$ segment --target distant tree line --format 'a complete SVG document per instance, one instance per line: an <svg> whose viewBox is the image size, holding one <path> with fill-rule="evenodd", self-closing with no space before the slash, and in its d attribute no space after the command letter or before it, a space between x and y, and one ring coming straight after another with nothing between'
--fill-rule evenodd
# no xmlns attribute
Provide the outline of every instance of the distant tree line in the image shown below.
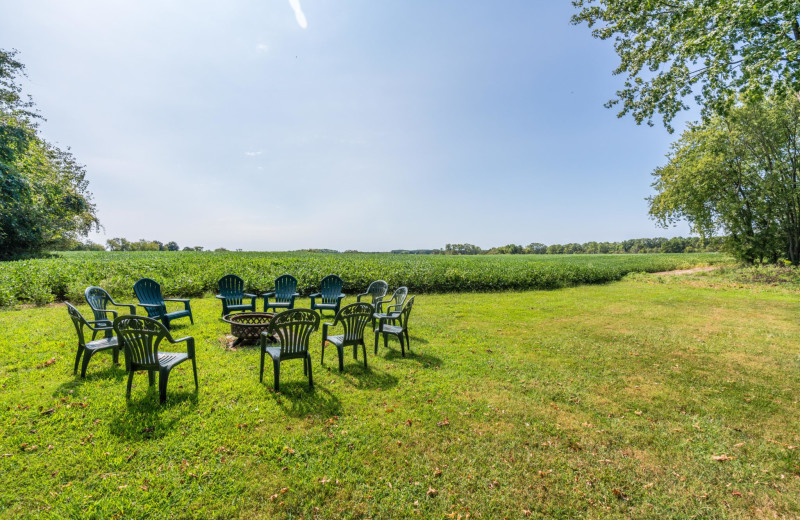
<svg viewBox="0 0 800 520"><path fill-rule="evenodd" d="M624 254L647 253L672 253L717 252L723 250L724 237L705 238L701 237L676 237L672 238L648 238L632 239L619 242L595 242L559 244L546 245L542 243L532 243L525 246L514 244L496 247L484 250L474 244L446 244L445 249L429 250L431 254L457 255L500 254Z"/></svg>

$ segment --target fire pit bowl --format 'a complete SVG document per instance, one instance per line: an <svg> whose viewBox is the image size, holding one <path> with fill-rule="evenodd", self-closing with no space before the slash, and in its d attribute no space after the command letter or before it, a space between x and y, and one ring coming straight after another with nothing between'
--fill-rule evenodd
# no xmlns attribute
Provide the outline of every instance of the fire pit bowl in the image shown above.
<svg viewBox="0 0 800 520"><path fill-rule="evenodd" d="M232 345L235 346L245 342L252 343L258 342L260 336L263 331L266 331L270 320L274 317L274 313L256 312L246 312L242 313L230 314L223 317L223 321L230 323L231 327L231 334L237 338ZM275 339L269 338L273 341Z"/></svg>

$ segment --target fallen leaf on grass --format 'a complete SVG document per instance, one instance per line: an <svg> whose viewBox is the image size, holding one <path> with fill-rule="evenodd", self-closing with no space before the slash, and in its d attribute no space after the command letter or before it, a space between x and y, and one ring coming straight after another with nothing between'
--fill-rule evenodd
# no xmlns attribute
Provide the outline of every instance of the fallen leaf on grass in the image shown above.
<svg viewBox="0 0 800 520"><path fill-rule="evenodd" d="M743 496L741 492L735 490L733 491L732 491L731 495L734 496L740 497Z"/></svg>
<svg viewBox="0 0 800 520"><path fill-rule="evenodd" d="M51 409L46 410L42 412L41 411L41 415L49 415L55 412L55 408L51 408Z"/></svg>
<svg viewBox="0 0 800 520"><path fill-rule="evenodd" d="M716 455L712 456L712 460L719 461L726 461L735 459L735 457L730 457L725 454L721 454L723 455Z"/></svg>
<svg viewBox="0 0 800 520"><path fill-rule="evenodd" d="M443 421L437 422L437 426L440 427L449 426L450 423L449 422L448 418L445 418Z"/></svg>
<svg viewBox="0 0 800 520"><path fill-rule="evenodd" d="M528 517L532 515L532 513L530 510L524 509L522 511L523 516L524 516Z"/></svg>
<svg viewBox="0 0 800 520"><path fill-rule="evenodd" d="M438 495L438 490L434 488L430 487L429 488L426 494L430 497L434 497L434 496Z"/></svg>
<svg viewBox="0 0 800 520"><path fill-rule="evenodd" d="M331 482L331 479L328 479L325 475L319 482L323 484L327 484L327 483Z"/></svg>
<svg viewBox="0 0 800 520"><path fill-rule="evenodd" d="M438 468L437 467L434 471L434 476L437 477L441 476L442 474L442 470Z"/></svg>
<svg viewBox="0 0 800 520"><path fill-rule="evenodd" d="M617 489L613 489L612 492L616 497L620 499L625 501L629 500L629 497L622 492L621 490Z"/></svg>
<svg viewBox="0 0 800 520"><path fill-rule="evenodd" d="M36 366L37 369L41 369L49 366L55 363L56 359L55 357L52 358Z"/></svg>
<svg viewBox="0 0 800 520"><path fill-rule="evenodd" d="M741 442L736 444L732 447L736 448L739 448L745 445L747 443L743 442Z"/></svg>

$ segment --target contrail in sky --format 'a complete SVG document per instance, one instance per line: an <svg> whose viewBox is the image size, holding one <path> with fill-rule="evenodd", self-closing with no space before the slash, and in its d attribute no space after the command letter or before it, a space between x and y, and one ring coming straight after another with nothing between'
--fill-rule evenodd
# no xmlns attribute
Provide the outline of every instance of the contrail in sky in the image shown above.
<svg viewBox="0 0 800 520"><path fill-rule="evenodd" d="M296 19L298 23L301 28L306 29L308 24L307 25L307 20L303 12L300 4L300 0L288 0L295 14Z"/></svg>

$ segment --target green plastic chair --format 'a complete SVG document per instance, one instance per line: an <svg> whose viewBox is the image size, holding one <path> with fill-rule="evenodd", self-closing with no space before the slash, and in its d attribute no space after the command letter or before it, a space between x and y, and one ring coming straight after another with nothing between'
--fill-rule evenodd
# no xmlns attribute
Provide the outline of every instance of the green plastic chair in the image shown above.
<svg viewBox="0 0 800 520"><path fill-rule="evenodd" d="M362 297L369 299L373 307L373 312L377 312L377 303L384 298L388 290L388 283L382 280L372 281L365 292L357 295L357 302L361 302Z"/></svg>
<svg viewBox="0 0 800 520"><path fill-rule="evenodd" d="M154 374L157 370L159 374L159 383L160 403L164 403L166 399L166 390L171 370L176 366L191 359L194 377L196 392L199 388L198 383L195 352L195 342L193 337L184 337L177 340L173 339L168 329L161 323L154 319L131 315L124 315L116 318L113 325L118 337L122 339L125 345L126 368L128 376L126 399L130 399L131 389L133 377L136 371L147 370L150 386L154 386ZM186 353L159 352L160 343L165 339L171 344L186 343Z"/></svg>
<svg viewBox="0 0 800 520"><path fill-rule="evenodd" d="M82 357L81 378L85 377L89 362L93 355L104 350L112 350L112 361L114 364L118 363L120 345L117 337L107 336L100 340L86 341L84 333L84 327L88 327L95 334L98 332L106 332L112 328L107 319L96 321L87 321L75 307L69 303L65 302L70 317L75 327L78 338L78 345L73 374L76 374Z"/></svg>
<svg viewBox="0 0 800 520"><path fill-rule="evenodd" d="M101 323L108 327L105 331L105 337L111 337L113 334L113 321L118 315L118 311L108 308L109 305L120 307L126 307L129 313L134 315L136 314L135 305L131 304L117 303L112 299L108 292L101 288L96 286L91 286L86 288L84 295L87 302L93 312L96 323ZM98 331L93 331L92 340L94 340ZM111 314L110 318L106 315Z"/></svg>
<svg viewBox="0 0 800 520"><path fill-rule="evenodd" d="M388 348L388 336L392 335L398 337L401 347L401 353L404 358L405 354L405 348L410 348L410 341L408 331L408 321L414 302L414 297L411 297L405 304L400 312L396 311L388 314L375 314L375 318L378 319L379 324L375 331L375 354L377 354L378 346L378 338L382 333L384 340L384 346Z"/></svg>
<svg viewBox="0 0 800 520"><path fill-rule="evenodd" d="M303 359L304 373L309 377L309 388L313 388L313 380L309 345L311 334L318 329L321 317L312 309L292 309L275 315L269 323L267 331L263 332L260 338L261 361L260 366L260 382L263 382L264 363L266 353L270 356L273 362L274 374L274 390L279 392L280 362L292 359ZM274 346L273 340L278 342L279 346Z"/></svg>
<svg viewBox="0 0 800 520"><path fill-rule="evenodd" d="M344 346L353 346L353 357L357 360L358 345L362 346L365 368L367 364L367 358L364 337L364 331L366 327L373 320L373 308L371 304L364 302L351 304L342 308L337 314L333 323L324 323L322 330L322 350L321 363L324 364L325 345L329 342L337 348L339 363L339 372L343 371ZM341 323L344 329L342 335L329 335L329 328Z"/></svg>
<svg viewBox="0 0 800 520"><path fill-rule="evenodd" d="M275 287L273 291L261 294L264 305L264 312L268 312L268 309L294 309L295 299L300 294L296 292L298 282L296 278L289 274L285 274L275 279ZM268 301L270 297L274 298L273 302Z"/></svg>
<svg viewBox="0 0 800 520"><path fill-rule="evenodd" d="M407 287L401 286L395 290L391 298L387 299L382 299L376 302L376 313L384 313L388 314L401 311L403 307L403 305L408 293ZM384 312L384 306L386 306L386 310Z"/></svg>
<svg viewBox="0 0 800 520"><path fill-rule="evenodd" d="M256 295L244 292L244 280L235 274L229 274L222 277L218 282L218 293L215 297L221 300L222 304L222 316L238 311L248 311L255 312L256 308ZM244 298L250 298L250 304L244 302Z"/></svg>
<svg viewBox="0 0 800 520"><path fill-rule="evenodd" d="M338 275L328 275L321 281L320 288L320 292L315 293L310 295L311 301L311 309L322 311L325 310L330 310L334 312L334 315L339 312L341 301L346 295L341 292L343 285L343 281ZM319 298L319 302L315 301Z"/></svg>
<svg viewBox="0 0 800 520"><path fill-rule="evenodd" d="M135 283L133 287L134 292L139 301L139 306L145 307L148 317L158 319L169 329L170 327L170 322L176 319L188 316L193 325L193 318L189 299L164 299L162 296L160 285L152 279L146 278L142 278ZM165 302L179 302L184 304L184 309L167 313Z"/></svg>

